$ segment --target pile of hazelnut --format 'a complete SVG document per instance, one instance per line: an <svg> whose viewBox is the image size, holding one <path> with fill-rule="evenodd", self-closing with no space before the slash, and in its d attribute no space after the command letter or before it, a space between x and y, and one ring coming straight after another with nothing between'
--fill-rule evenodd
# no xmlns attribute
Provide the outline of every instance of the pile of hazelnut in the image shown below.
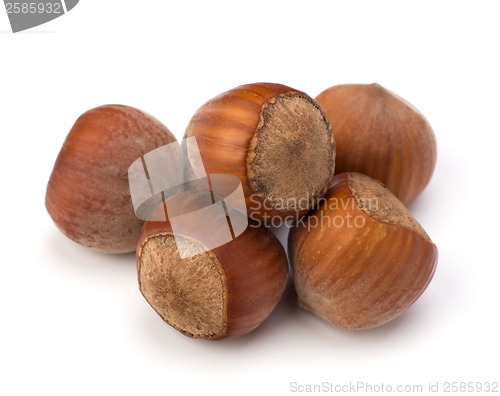
<svg viewBox="0 0 500 396"><path fill-rule="evenodd" d="M425 290L433 276L437 262L437 248L406 207L424 190L432 175L436 160L436 140L430 125L423 115L408 102L378 84L355 84L330 87L314 99L302 92L280 84L256 83L241 86L221 94L206 103L192 116L184 138L195 138L206 174L229 174L237 177L241 183L249 226L220 246L208 248L191 230L210 221L205 215L197 215L197 203L191 199L182 200L184 206L193 208L189 228L174 228L166 210L164 220L153 219L141 220L134 211L127 172L132 163L151 151L176 141L174 135L159 121L138 109L117 105L107 105L92 109L80 116L69 133L56 160L46 191L46 208L58 228L75 242L101 252L116 253L136 252L139 287L146 300L165 322L189 337L216 340L236 337L249 333L267 318L280 300L286 286L290 264L299 305L337 326L348 329L369 329L390 321L410 307ZM269 226L269 219L286 221L289 227L288 256ZM179 254L179 247L194 254Z"/></svg>

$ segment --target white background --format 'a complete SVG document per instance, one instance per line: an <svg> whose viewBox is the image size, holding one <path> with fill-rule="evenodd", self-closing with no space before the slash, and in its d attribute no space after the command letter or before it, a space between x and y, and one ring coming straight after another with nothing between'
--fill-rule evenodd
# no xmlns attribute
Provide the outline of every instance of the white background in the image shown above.
<svg viewBox="0 0 500 396"><path fill-rule="evenodd" d="M292 381L299 385L367 381L372 384L421 384L438 383L442 391L445 381L500 381L499 344L500 277L498 187L500 30L498 2L376 1L367 2L301 1L204 2L136 0L83 0L67 15L23 33L12 34L2 5L0 16L1 247L0 326L0 395L62 395L293 394ZM90 251L65 238L53 224L44 207L45 188L57 153L69 129L81 113L100 104L117 103L138 107L161 119L180 139L193 112L210 97L241 84L260 81L280 82L316 96L325 88L342 83L380 83L410 101L426 115L438 135L438 162L432 182L410 209L437 244L440 256L436 276L422 298L407 312L389 324L370 331L352 332L339 329L298 308L290 287L272 316L258 330L240 339L216 342L189 339L164 324L142 297L137 287L134 255L108 256Z"/></svg>

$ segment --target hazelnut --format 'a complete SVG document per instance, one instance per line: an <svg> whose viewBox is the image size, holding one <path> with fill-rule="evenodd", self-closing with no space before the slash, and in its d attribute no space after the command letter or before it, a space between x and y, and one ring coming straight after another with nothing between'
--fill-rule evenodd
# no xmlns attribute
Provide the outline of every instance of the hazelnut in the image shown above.
<svg viewBox="0 0 500 396"><path fill-rule="evenodd" d="M335 150L333 134L329 123L321 107L306 94L283 85L268 83L257 83L241 86L221 94L205 103L193 116L187 128L186 137L196 137L206 174L230 174L238 176L242 183L250 217L254 219L262 219L268 216L276 216L282 219L305 213L313 207L314 202L325 194L334 173Z"/></svg>
<svg viewBox="0 0 500 396"><path fill-rule="evenodd" d="M131 200L128 179L128 168L138 157L158 147L175 141L173 134L161 123L151 116L137 109L118 105L107 105L92 109L80 116L69 133L56 160L46 191L46 208L57 227L68 237L78 243L101 252L112 253L122 253L134 251L144 222L136 217Z"/></svg>
<svg viewBox="0 0 500 396"><path fill-rule="evenodd" d="M182 193L168 200L167 210L160 206L156 210L162 212L166 221L146 221L137 246L138 279L140 291L151 306L167 324L189 337L213 340L233 338L246 334L261 324L271 313L283 294L288 274L288 265L285 252L276 237L266 228L252 224L237 233L235 223L231 222L231 234L237 235L224 244L212 244L225 232L230 233L224 216L215 221L200 209L205 198L200 196L203 192L196 191ZM183 216L178 216L176 222L169 218L173 212L189 213L186 220L179 223ZM171 200L177 201L180 208L172 209ZM158 218L158 214L153 210L151 217ZM210 230L206 234L198 230ZM242 214L245 224L248 220Z"/></svg>
<svg viewBox="0 0 500 396"><path fill-rule="evenodd" d="M410 203L424 190L434 171L436 160L436 142L434 133L428 121L414 106L390 91L377 84L366 85L362 84L350 84L330 87L315 98L323 108L334 130L337 147L336 169L338 173L347 172L359 172L380 180L406 205Z"/></svg>
<svg viewBox="0 0 500 396"><path fill-rule="evenodd" d="M423 229L398 199L378 181L358 173L343 173L335 176L325 199L318 208L300 221L298 226L291 231L289 238L289 256L294 274L294 280L300 306L316 314L335 325L349 329L366 329L381 325L395 318L413 304L425 290L432 278L437 264L437 248Z"/></svg>

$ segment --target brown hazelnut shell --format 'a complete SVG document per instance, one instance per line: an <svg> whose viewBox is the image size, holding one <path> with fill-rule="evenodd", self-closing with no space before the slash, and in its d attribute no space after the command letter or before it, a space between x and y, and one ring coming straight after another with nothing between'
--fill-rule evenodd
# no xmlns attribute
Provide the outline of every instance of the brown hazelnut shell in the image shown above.
<svg viewBox="0 0 500 396"><path fill-rule="evenodd" d="M69 238L80 244L104 253L124 253L134 251L144 222L136 217L131 199L128 180L128 168L138 158L156 148L177 141L172 133L160 122L143 111L131 107L118 105L106 105L89 110L78 118L65 140L57 158L48 183L45 202L47 210L57 227Z"/></svg>
<svg viewBox="0 0 500 396"><path fill-rule="evenodd" d="M300 305L337 326L349 329L367 329L381 325L393 319L410 307L422 294L431 280L435 271L438 253L436 247L422 228L409 213L402 203L379 182L364 175L353 173L344 173L335 176L332 185L320 207L309 214L302 224L292 230L289 237L289 257L294 275L294 281ZM352 227L347 226L349 215Z"/></svg>
<svg viewBox="0 0 500 396"><path fill-rule="evenodd" d="M256 83L241 86L221 94L205 103L193 116L186 130L185 137L196 137L203 162L207 174L233 174L241 179L250 218L261 220L276 216L280 218L294 218L305 213L313 207L315 201L324 195L333 176L335 159L335 143L330 125L320 106L305 93L280 84L268 83Z"/></svg>
<svg viewBox="0 0 500 396"><path fill-rule="evenodd" d="M406 205L415 200L429 183L435 167L437 151L435 135L427 119L410 103L378 84L346 84L328 88L315 98L324 110L332 126L337 146L336 169L337 173L348 172L359 172L380 180Z"/></svg>
<svg viewBox="0 0 500 396"><path fill-rule="evenodd" d="M165 322L188 337L212 340L220 340L238 337L250 332L260 325L271 313L279 301L284 291L288 274L288 263L282 246L273 234L265 227L250 224L243 233L227 243L192 257L180 259L178 252L173 244L174 232L167 216L166 221L146 221L140 236L136 251L139 287L146 300ZM203 241L190 238L191 227L202 226L211 220L200 215L197 221L174 231L177 237L203 247ZM216 226L212 233L219 232ZM189 201L185 209L189 207Z"/></svg>

